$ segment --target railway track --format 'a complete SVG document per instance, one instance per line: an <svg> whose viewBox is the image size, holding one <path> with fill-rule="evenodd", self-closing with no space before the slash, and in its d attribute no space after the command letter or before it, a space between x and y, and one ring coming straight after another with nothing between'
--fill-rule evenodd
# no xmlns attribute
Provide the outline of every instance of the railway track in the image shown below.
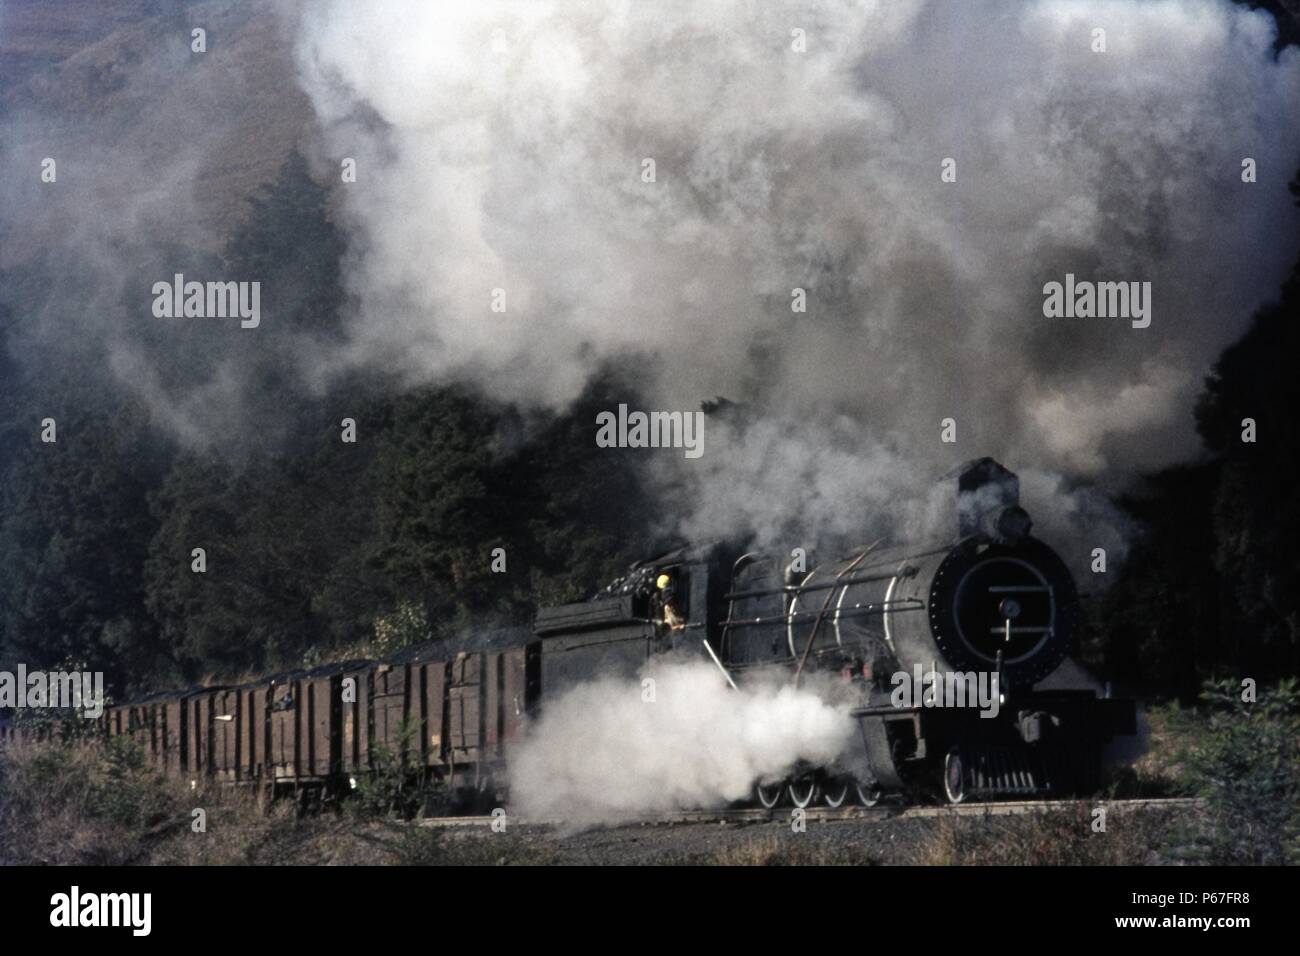
<svg viewBox="0 0 1300 956"><path fill-rule="evenodd" d="M1029 800L1025 801L977 802L948 806L924 806L880 805L875 807L809 808L805 812L807 822L832 822L846 820L884 820L963 816L1002 816L1045 812L1077 805L1080 800ZM676 811L607 822L608 826L654 826L713 823L718 824L788 822L793 811L792 807L778 807L770 810L758 808ZM1088 806L1098 806L1119 813L1158 809L1192 809L1203 805L1204 801L1196 798L1149 798L1088 802ZM418 826L440 828L490 827L500 816L462 816L430 817L414 821ZM506 813L507 826L566 826L571 821L515 816Z"/></svg>

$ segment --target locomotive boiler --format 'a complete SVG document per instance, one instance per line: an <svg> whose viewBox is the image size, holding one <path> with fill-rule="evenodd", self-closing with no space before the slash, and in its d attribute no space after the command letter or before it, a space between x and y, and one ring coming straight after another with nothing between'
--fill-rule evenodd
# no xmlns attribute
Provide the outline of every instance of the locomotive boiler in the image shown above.
<svg viewBox="0 0 1300 956"><path fill-rule="evenodd" d="M869 806L888 793L937 792L953 804L971 798L1091 792L1098 784L1102 749L1113 737L1136 733L1134 701L1106 698L1071 658L1080 610L1071 574L1057 553L1032 535L1032 520L1019 504L1018 478L991 458L968 462L948 476L954 483L955 537L941 544L918 547L877 542L808 569L802 555L736 552L723 545L683 549L641 564L592 601L543 610L537 618L543 683L549 694L568 682L611 671L634 675L653 654L671 651L698 653L721 668L733 684L775 671L795 683L831 674L846 686L862 742L835 767L797 767L785 781L756 781L756 799L769 808L784 798L805 807L820 799L835 807L852 797ZM654 584L664 574L672 575L689 624L676 632L656 623Z"/></svg>

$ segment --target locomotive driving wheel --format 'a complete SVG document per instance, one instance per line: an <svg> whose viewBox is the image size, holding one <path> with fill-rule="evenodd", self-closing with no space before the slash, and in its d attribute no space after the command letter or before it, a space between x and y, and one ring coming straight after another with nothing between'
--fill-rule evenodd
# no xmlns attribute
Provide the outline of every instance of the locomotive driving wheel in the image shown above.
<svg viewBox="0 0 1300 956"><path fill-rule="evenodd" d="M968 794L968 782L965 762L959 748L953 747L946 756L944 763L943 782L945 795L949 803L955 805L964 801Z"/></svg>
<svg viewBox="0 0 1300 956"><path fill-rule="evenodd" d="M814 803L821 793L821 788L815 775L809 774L791 781L788 786L788 793L793 804L796 808L805 809Z"/></svg>
<svg viewBox="0 0 1300 956"><path fill-rule="evenodd" d="M781 782L766 784L760 783L755 784L755 795L758 802L764 809L772 809L779 803L785 785Z"/></svg>
<svg viewBox="0 0 1300 956"><path fill-rule="evenodd" d="M855 782L854 786L860 807L874 807L879 803L882 797L882 790L878 787L874 785Z"/></svg>
<svg viewBox="0 0 1300 956"><path fill-rule="evenodd" d="M823 801L830 808L835 809L841 807L846 801L849 795L851 783L849 779L844 777L838 777L830 780L824 788Z"/></svg>

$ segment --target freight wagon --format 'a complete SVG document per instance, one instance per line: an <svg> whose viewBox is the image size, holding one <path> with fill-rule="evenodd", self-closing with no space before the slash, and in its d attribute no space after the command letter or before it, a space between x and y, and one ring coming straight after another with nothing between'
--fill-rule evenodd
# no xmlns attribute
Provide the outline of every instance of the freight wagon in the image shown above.
<svg viewBox="0 0 1300 956"><path fill-rule="evenodd" d="M208 686L156 694L108 707L92 724L95 737L130 739L160 772L189 781L192 788L208 782L261 789L269 795L294 794L305 801L352 788L387 759L411 773L442 781L453 791L487 794L502 787L507 751L523 736L524 722L539 694L537 645L526 627L488 632L463 642L432 642L409 648L382 660L352 660L283 673L235 685ZM52 724L24 726L7 721L0 725L0 746L14 748L49 736Z"/></svg>

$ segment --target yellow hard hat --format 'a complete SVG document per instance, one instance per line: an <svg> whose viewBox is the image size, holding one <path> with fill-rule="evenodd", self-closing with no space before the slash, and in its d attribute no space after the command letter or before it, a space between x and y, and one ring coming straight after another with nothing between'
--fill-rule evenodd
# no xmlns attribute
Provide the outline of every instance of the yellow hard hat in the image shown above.
<svg viewBox="0 0 1300 956"><path fill-rule="evenodd" d="M671 577L665 573L658 576L656 583L657 588L661 590L666 588L671 582Z"/></svg>

